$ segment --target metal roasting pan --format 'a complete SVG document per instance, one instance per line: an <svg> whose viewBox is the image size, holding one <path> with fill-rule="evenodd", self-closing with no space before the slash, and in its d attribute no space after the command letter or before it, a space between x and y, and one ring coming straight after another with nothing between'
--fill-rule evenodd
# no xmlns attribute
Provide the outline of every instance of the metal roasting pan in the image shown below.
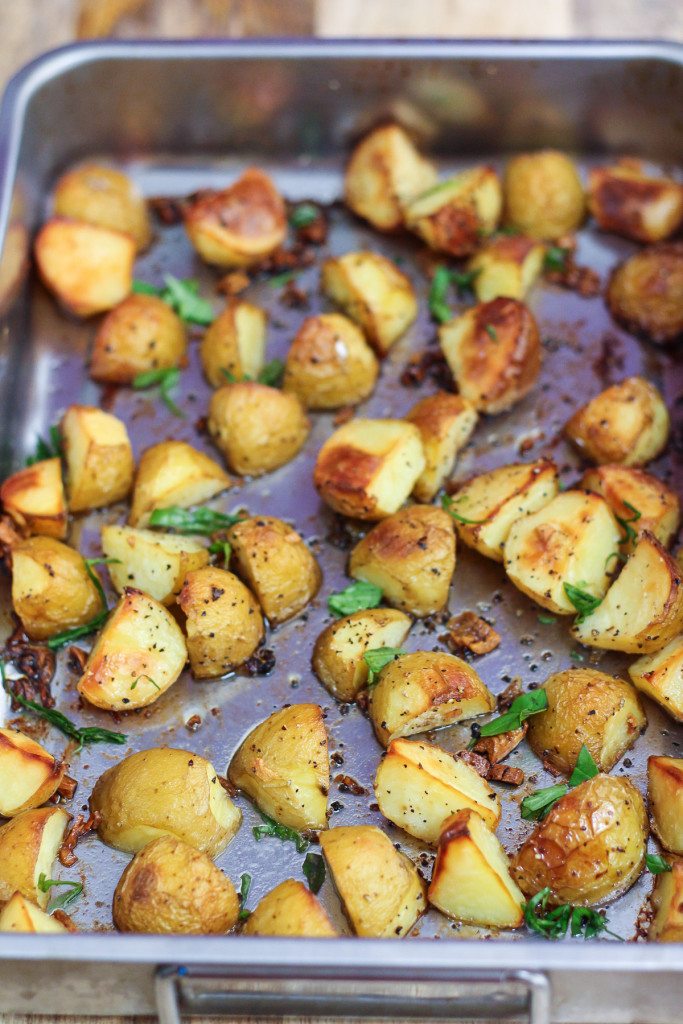
<svg viewBox="0 0 683 1024"><path fill-rule="evenodd" d="M99 403L104 395L88 378L83 361L95 327L68 319L25 270L27 242L49 208L50 187L61 170L86 157L108 159L130 171L148 195L182 195L204 186L226 184L250 162L269 170L287 198L332 201L340 195L342 165L352 139L379 118L392 114L409 123L446 170L485 158L499 166L506 151L552 145L577 153L583 164L626 152L654 160L675 172L683 160L683 47L656 43L277 42L113 43L78 45L41 57L11 80L0 114L0 237L6 239L0 271L0 472L19 467L37 438L70 402ZM548 943L521 933L492 936L455 926L432 911L405 941L154 937L111 933L111 896L127 858L90 837L78 846L79 863L61 876L85 879L85 896L73 909L81 934L58 936L0 935L0 1011L50 1014L147 1014L157 1009L166 1024L181 1014L324 1015L656 1024L679 1024L683 1016L683 955L680 946L610 941ZM268 637L278 661L271 676L196 683L187 675L144 714L125 716L118 727L128 734L131 750L168 743L208 756L221 773L247 730L288 701L318 701L326 710L332 750L344 756L343 771L369 790L367 796L353 796L332 785L332 824L379 821L370 787L381 750L357 707L341 709L316 680L308 666L313 641L328 618L324 596L345 584L345 552L323 542L332 524L311 486L315 453L333 428L331 415L317 415L305 452L276 473L228 492L211 504L226 511L240 506L290 519L314 547L324 568L324 587L307 614ZM674 442L653 469L672 482L683 482L677 402L683 389L678 353L644 346L612 324L601 298L589 300L542 283L529 298L547 343L543 374L533 394L509 414L483 420L455 470L458 477L513 460L552 452L568 481L576 479L578 462L557 435L569 412L608 383L640 371L662 387L674 419ZM494 693L516 674L528 685L572 664L566 625L541 625L536 607L504 581L502 570L460 546L450 609L480 609L504 636L501 647L475 664ZM412 238L383 239L334 205L326 253L366 245L400 258L421 297L421 317L385 360L380 386L361 411L370 416L400 415L434 385L411 391L398 383L402 368L435 334L426 309L426 283ZM119 390L109 406L128 423L135 452L171 434L212 450L194 427L210 396L193 345L179 395L187 418L176 420L152 397ZM300 879L303 856L278 840L253 841L254 810L240 797L244 826L218 863L237 883L242 870L254 875L250 905L289 875ZM163 271L196 276L219 310L214 273L198 263L181 227L159 228L156 244L140 259L135 276L157 282ZM615 771L626 772L644 792L647 754L680 751L681 733L648 702L649 729ZM282 305L279 291L261 281L248 294L270 312L269 356L282 356L305 312ZM515 803L529 790L550 780L524 749L511 760L528 770L527 788L507 794L500 838L512 850L528 831ZM80 811L97 776L128 749L95 745L71 760L80 787L68 808ZM580 260L605 273L634 247L588 228L580 234ZM647 874L609 910L610 928L632 940L653 879ZM80 706L62 656L53 689L58 706L78 722L111 725L108 715ZM122 506L74 522L70 539L86 554L98 554L98 526L126 517ZM410 649L439 647L438 634L418 622L407 643ZM313 310L326 308L318 292L316 266L299 277ZM589 662L623 675L626 659L599 653ZM408 836L384 823L393 840L415 858L423 851ZM345 927L329 878L320 895L335 920ZM454 750L462 747L466 728L439 732L438 742ZM54 752L64 751L63 736L38 728L37 734ZM196 712L203 724L192 734L184 723Z"/></svg>

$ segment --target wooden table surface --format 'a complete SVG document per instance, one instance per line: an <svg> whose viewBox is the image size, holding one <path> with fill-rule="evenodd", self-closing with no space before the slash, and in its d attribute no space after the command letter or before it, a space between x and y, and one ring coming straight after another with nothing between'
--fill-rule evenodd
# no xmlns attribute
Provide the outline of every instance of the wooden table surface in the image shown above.
<svg viewBox="0 0 683 1024"><path fill-rule="evenodd" d="M518 0L507 4L497 0L291 0L89 0L0 0L2 27L0 38L0 82L2 87L13 72L38 54L81 38L167 38L272 36L387 37L618 38L658 38L683 41L683 4L678 0ZM0 1024L42 1024L54 1018L0 1015ZM86 1018L99 1024L141 1024L146 1018L102 1018ZM59 1018L66 1024L73 1024L78 1018Z"/></svg>

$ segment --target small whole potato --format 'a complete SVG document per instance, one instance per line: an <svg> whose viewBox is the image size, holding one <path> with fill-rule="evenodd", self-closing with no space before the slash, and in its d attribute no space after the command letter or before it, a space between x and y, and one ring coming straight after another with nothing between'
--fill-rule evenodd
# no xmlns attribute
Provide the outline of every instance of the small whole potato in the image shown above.
<svg viewBox="0 0 683 1024"><path fill-rule="evenodd" d="M284 393L276 388L255 382L242 381L224 386L215 391L210 401L208 416L208 431L223 454L231 470L242 475L259 476L272 471L292 460L303 447L310 430L310 424L299 400L294 394Z"/></svg>
<svg viewBox="0 0 683 1024"><path fill-rule="evenodd" d="M4 509L24 532L65 540L68 532L68 513L62 477L61 459L57 457L39 461L18 471L5 479L0 488L0 499Z"/></svg>
<svg viewBox="0 0 683 1024"><path fill-rule="evenodd" d="M293 879L288 879L281 883L263 897L247 919L242 930L243 935L295 936L320 938L333 937L338 934L324 909L317 898L304 883Z"/></svg>
<svg viewBox="0 0 683 1024"><path fill-rule="evenodd" d="M212 387L219 387L232 380L257 379L264 363L266 336L267 315L262 309L244 300L236 299L228 303L224 311L208 326L200 345L200 357L205 376Z"/></svg>
<svg viewBox="0 0 683 1024"><path fill-rule="evenodd" d="M113 901L113 918L116 928L123 932L166 934L222 934L234 927L238 919L239 900L232 882L217 868L206 854L174 836L166 835L154 840L139 851L123 872L115 891Z"/></svg>
<svg viewBox="0 0 683 1024"><path fill-rule="evenodd" d="M627 466L640 466L656 458L666 446L670 428L669 414L662 395L653 384L641 377L631 377L604 390L575 412L565 425L565 434L584 456L597 464L612 463Z"/></svg>
<svg viewBox="0 0 683 1024"><path fill-rule="evenodd" d="M580 226L585 216L586 206L583 187L575 163L564 153L553 150L542 150L531 153L519 154L511 158L506 165L503 184L506 221L529 237L547 240L554 240L574 231Z"/></svg>
<svg viewBox="0 0 683 1024"><path fill-rule="evenodd" d="M284 390L295 393L307 409L331 409L346 405L354 405L364 400L373 390L379 371L378 361L358 327L346 317L339 314L321 314L307 318L301 326L289 350L285 365Z"/></svg>
<svg viewBox="0 0 683 1024"><path fill-rule="evenodd" d="M264 636L264 624L258 605L251 591L232 573L214 566L205 567L188 572L178 599L178 605L186 616L187 647L193 674L196 678L213 678L224 675L251 657Z"/></svg>
<svg viewBox="0 0 683 1024"><path fill-rule="evenodd" d="M81 221L130 234L134 238L138 250L145 250L151 242L151 228L145 200L133 182L127 175L116 169L96 164L89 164L74 169L63 175L56 183L53 202L55 215Z"/></svg>
<svg viewBox="0 0 683 1024"><path fill-rule="evenodd" d="M607 304L614 319L632 333L657 343L668 344L673 342L683 334L683 244L679 242L652 246L634 254L616 267L610 277L606 292Z"/></svg>
<svg viewBox="0 0 683 1024"><path fill-rule="evenodd" d="M131 294L111 310L101 323L96 335L90 359L90 376L99 383L130 384L138 374L152 370L177 367L185 357L187 349L186 331L182 321L168 304L156 296L145 294Z"/></svg>
<svg viewBox="0 0 683 1024"><path fill-rule="evenodd" d="M140 458L135 479L129 518L129 525L139 527L147 525L153 510L175 506L185 508L195 505L201 505L231 485L232 480L220 465L205 453L182 441L166 440L147 448Z"/></svg>

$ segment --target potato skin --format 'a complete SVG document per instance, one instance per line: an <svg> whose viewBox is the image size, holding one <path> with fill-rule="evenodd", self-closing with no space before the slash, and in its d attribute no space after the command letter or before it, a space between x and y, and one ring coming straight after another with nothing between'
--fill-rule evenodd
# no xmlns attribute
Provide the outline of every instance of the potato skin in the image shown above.
<svg viewBox="0 0 683 1024"><path fill-rule="evenodd" d="M123 932L166 934L222 934L234 927L238 919L239 900L232 882L216 867L208 856L178 838L168 835L154 840L139 851L125 869L117 885L113 900L113 917L116 928Z"/></svg>
<svg viewBox="0 0 683 1024"><path fill-rule="evenodd" d="M642 377L631 377L606 389L574 413L565 426L565 434L576 446L583 456L598 464L611 463L628 466L640 466L650 461L660 454L667 442L670 428L669 415L661 395L655 386Z"/></svg>
<svg viewBox="0 0 683 1024"><path fill-rule="evenodd" d="M344 315L332 313L308 317L298 330L287 356L283 386L285 391L295 393L306 409L331 409L346 405L355 405L369 396L375 385L379 370L378 361L358 327Z"/></svg>
<svg viewBox="0 0 683 1024"><path fill-rule="evenodd" d="M580 226L585 216L586 206L583 187L575 164L566 154L553 150L542 150L513 156L506 165L503 184L506 221L533 239L554 240L574 231Z"/></svg>
<svg viewBox="0 0 683 1024"><path fill-rule="evenodd" d="M312 657L313 670L326 688L341 701L352 701L367 683L368 667L363 657L365 651L384 646L400 648L411 627L411 618L397 609L374 608L355 612L332 623L323 630L316 642Z"/></svg>
<svg viewBox="0 0 683 1024"><path fill-rule="evenodd" d="M320 938L335 937L338 933L330 921L324 909L316 897L303 882L288 878L264 896L248 917L241 931L242 935L293 936Z"/></svg>
<svg viewBox="0 0 683 1024"><path fill-rule="evenodd" d="M125 424L116 417L96 407L72 405L67 410L61 422L60 427L67 470L67 488L69 508L73 512L87 511L114 503L126 497L132 486L135 466L129 437Z"/></svg>
<svg viewBox="0 0 683 1024"><path fill-rule="evenodd" d="M683 216L683 187L672 179L649 177L638 169L627 164L610 167L593 168L589 173L588 202L590 211L600 228L643 243L662 241L674 233L680 224Z"/></svg>
<svg viewBox="0 0 683 1024"><path fill-rule="evenodd" d="M665 849L677 855L683 855L683 759L663 756L649 756L648 761L648 799L651 816L652 830Z"/></svg>
<svg viewBox="0 0 683 1024"><path fill-rule="evenodd" d="M683 332L683 243L670 243L649 247L632 255L613 270L606 291L607 304L614 319L632 333L656 343L667 344L674 342Z"/></svg>
<svg viewBox="0 0 683 1024"><path fill-rule="evenodd" d="M58 789L66 770L65 764L58 761L36 741L21 732L7 728L0 728L0 816L13 817L25 810L35 808L48 801Z"/></svg>
<svg viewBox="0 0 683 1024"><path fill-rule="evenodd" d="M440 391L418 401L405 417L407 421L417 426L420 432L426 464L413 489L413 495L418 501L430 502L452 469L458 452L464 447L476 426L478 415L472 404L460 395Z"/></svg>
<svg viewBox="0 0 683 1024"><path fill-rule="evenodd" d="M264 362L267 316L262 309L244 300L237 299L230 301L223 311L208 327L200 344L200 356L205 376L212 387L220 387L231 379L242 380L247 377L256 380Z"/></svg>
<svg viewBox="0 0 683 1024"><path fill-rule="evenodd" d="M179 366L186 356L187 346L186 330L182 321L166 302L156 296L136 293L130 295L114 307L102 321L96 335L90 361L90 376L100 383L130 384L138 374L155 369L165 369Z"/></svg>
<svg viewBox="0 0 683 1024"><path fill-rule="evenodd" d="M192 671L195 678L213 678L224 675L251 657L264 635L264 624L258 605L252 593L234 574L212 565L188 572L178 599L178 604L186 616L187 647Z"/></svg>
<svg viewBox="0 0 683 1024"><path fill-rule="evenodd" d="M69 929L26 898L19 892L15 892L0 911L0 933L6 932L23 933L67 933Z"/></svg>
<svg viewBox="0 0 683 1024"><path fill-rule="evenodd" d="M134 485L129 522L131 526L143 527L147 524L154 509L178 505L184 508L205 502L230 486L231 479L215 460L183 441L167 440L152 446L143 452L139 462Z"/></svg>
<svg viewBox="0 0 683 1024"><path fill-rule="evenodd" d="M310 425L299 400L295 395L255 382L242 381L224 386L215 391L210 401L208 416L208 431L223 454L231 470L242 475L259 476L272 471L292 460L302 448L310 432Z"/></svg>
<svg viewBox="0 0 683 1024"><path fill-rule="evenodd" d="M602 496L610 506L616 516L626 521L635 537L626 537L626 530L618 547L623 554L629 554L634 550L638 539L645 532L651 532L663 546L668 546L678 529L680 518L680 504L677 494L661 480L639 468L614 465L604 465L587 470L583 475L580 486ZM633 512L633 508L637 510L638 516Z"/></svg>
<svg viewBox="0 0 683 1024"><path fill-rule="evenodd" d="M648 941L663 942L683 942L683 860L673 858L671 872L664 872L656 876L655 883L651 898L651 902L655 912L648 933Z"/></svg>
<svg viewBox="0 0 683 1024"><path fill-rule="evenodd" d="M38 879L42 872L49 878L70 817L63 808L51 806L24 811L0 826L0 906L17 891L44 911L49 901L49 892L38 889Z"/></svg>
<svg viewBox="0 0 683 1024"><path fill-rule="evenodd" d="M66 538L68 531L68 516L63 483L60 457L40 461L18 471L7 478L0 487L0 499L6 512L10 515L22 530L32 534L37 534L62 540Z"/></svg>
<svg viewBox="0 0 683 1024"><path fill-rule="evenodd" d="M130 178L119 170L96 164L88 164L69 171L60 178L55 187L53 202L56 215L127 233L134 238L138 250L145 250L151 242L152 232L146 205L144 199Z"/></svg>
<svg viewBox="0 0 683 1024"><path fill-rule="evenodd" d="M550 888L549 902L553 904L569 903L581 906L594 906L623 894L639 877L644 863L647 834L647 819L642 796L628 779L600 774L570 790L551 810L526 841L513 859L511 874L525 895L531 897L546 886Z"/></svg>
<svg viewBox="0 0 683 1024"><path fill-rule="evenodd" d="M543 686L548 698L548 710L531 717L528 723L527 739L532 749L541 760L568 775L573 771L582 745L586 746L601 772L609 772L646 728L647 720L637 693L629 683L596 670L580 668L573 668L552 675Z"/></svg>

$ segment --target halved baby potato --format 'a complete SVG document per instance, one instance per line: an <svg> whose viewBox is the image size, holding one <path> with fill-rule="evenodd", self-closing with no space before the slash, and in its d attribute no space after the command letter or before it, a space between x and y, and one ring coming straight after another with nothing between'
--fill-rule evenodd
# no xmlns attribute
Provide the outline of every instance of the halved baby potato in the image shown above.
<svg viewBox="0 0 683 1024"><path fill-rule="evenodd" d="M677 494L662 481L639 468L615 465L605 465L586 470L580 483L581 488L598 493L605 499L616 516L627 524L623 528L624 534L619 546L622 553L631 553L639 537L646 531L654 535L664 546L668 546L678 529L680 518L680 504Z"/></svg>
<svg viewBox="0 0 683 1024"><path fill-rule="evenodd" d="M405 417L407 421L417 426L420 432L426 466L413 487L413 496L420 502L430 502L452 470L457 454L467 443L477 423L478 415L472 404L460 395L440 391L418 401Z"/></svg>
<svg viewBox="0 0 683 1024"><path fill-rule="evenodd" d="M96 164L87 164L71 170L61 176L55 187L53 202L55 215L76 220L127 233L134 238L138 250L144 250L150 244L152 232L145 200L129 176L116 169Z"/></svg>
<svg viewBox="0 0 683 1024"><path fill-rule="evenodd" d="M62 477L61 460L57 457L36 462L32 465L18 471L7 478L0 487L0 500L5 510L22 529L32 534L37 534L62 540L66 538L68 530L67 508Z"/></svg>
<svg viewBox="0 0 683 1024"><path fill-rule="evenodd" d="M8 900L17 892L44 911L51 895L49 890L44 891L38 886L41 873L47 878L52 878L52 867L62 843L70 816L63 808L53 806L23 811L0 827L0 904Z"/></svg>
<svg viewBox="0 0 683 1024"><path fill-rule="evenodd" d="M456 257L467 256L476 250L482 239L491 234L498 225L502 209L502 190L498 176L492 167L482 165L465 171L446 181L432 186L409 201L404 208L405 225L417 234L433 249Z"/></svg>
<svg viewBox="0 0 683 1024"><path fill-rule="evenodd" d="M473 284L474 291L479 302L489 302L502 296L522 301L542 272L545 254L545 248L542 243L533 238L522 235L499 234L487 241L471 259L468 265L468 270L476 272Z"/></svg>
<svg viewBox="0 0 683 1024"><path fill-rule="evenodd" d="M384 647L399 649L411 628L411 618L397 609L374 608L355 612L327 626L317 639L313 652L312 661L313 669L320 681L338 700L346 702L353 701L357 695L367 684L369 669L364 657L366 651Z"/></svg>
<svg viewBox="0 0 683 1024"><path fill-rule="evenodd" d="M631 377L606 389L574 413L565 426L566 435L586 458L598 464L613 463L626 466L641 466L657 457L666 446L670 428L669 415L662 396L656 387L642 377Z"/></svg>
<svg viewBox="0 0 683 1024"><path fill-rule="evenodd" d="M32 738L14 729L0 728L0 816L13 817L25 810L37 807L49 800L59 788L67 768Z"/></svg>
<svg viewBox="0 0 683 1024"><path fill-rule="evenodd" d="M205 545L188 537L115 525L104 525L101 532L101 542L104 555L110 561L109 572L113 585L119 594L127 587L137 588L162 604L169 605L174 603L188 572L209 564L209 552Z"/></svg>
<svg viewBox="0 0 683 1024"><path fill-rule="evenodd" d="M109 505L126 497L132 486L135 467L131 445L126 426L120 419L98 408L89 406L72 405L67 408L60 425L66 468L66 481L69 507L72 512L87 511Z"/></svg>
<svg viewBox="0 0 683 1024"><path fill-rule="evenodd" d="M258 604L250 590L232 573L211 565L187 572L177 603L186 616L187 648L193 675L197 678L214 678L224 675L251 657L264 636L264 624Z"/></svg>
<svg viewBox="0 0 683 1024"><path fill-rule="evenodd" d="M304 883L293 879L288 879L275 887L261 899L256 907L249 915L240 934L247 935L274 936L292 936L318 938L333 937L338 935L327 914L317 898Z"/></svg>
<svg viewBox="0 0 683 1024"><path fill-rule="evenodd" d="M54 917L42 910L20 893L16 891L0 911L0 933L14 932L23 933L65 933L69 930Z"/></svg>
<svg viewBox="0 0 683 1024"><path fill-rule="evenodd" d="M231 485L231 478L212 458L183 441L167 440L146 449L140 459L136 475L129 518L130 526L146 526L153 510L173 506L188 507L204 503Z"/></svg>
<svg viewBox="0 0 683 1024"><path fill-rule="evenodd" d="M295 393L306 409L331 409L346 405L355 405L369 396L374 388L379 370L377 359L357 325L345 316L332 313L308 317L299 328L287 355L283 386L285 391Z"/></svg>
<svg viewBox="0 0 683 1024"><path fill-rule="evenodd" d="M628 671L635 686L649 697L655 701L675 720L683 722L683 635L678 635L654 653L643 655L630 665Z"/></svg>
<svg viewBox="0 0 683 1024"><path fill-rule="evenodd" d="M506 222L532 238L554 240L574 231L581 225L585 215L586 205L582 183L575 162L563 152L545 149L529 153L518 154L508 159L503 180Z"/></svg>
<svg viewBox="0 0 683 1024"><path fill-rule="evenodd" d="M589 174L588 193L588 204L591 213L601 228L640 242L658 242L670 237L679 226L683 217L683 188L680 183L669 178L651 177L632 166L618 165L610 167L600 167L592 169Z"/></svg>
<svg viewBox="0 0 683 1024"><path fill-rule="evenodd" d="M90 376L98 382L112 384L129 384L141 373L159 369L167 369L180 366L186 355L187 339L185 325L168 303L154 295L134 293L130 295L114 307L103 320L96 334L90 360Z"/></svg>
<svg viewBox="0 0 683 1024"><path fill-rule="evenodd" d="M648 933L648 941L667 942L683 942L683 860L673 860L670 871L661 873L656 876L655 883L651 898L651 902L655 913L651 921Z"/></svg>
<svg viewBox="0 0 683 1024"><path fill-rule="evenodd" d="M211 386L217 388L232 380L257 379L264 364L267 318L265 311L249 302L239 299L233 299L207 329L200 344L200 357L205 376Z"/></svg>
<svg viewBox="0 0 683 1024"><path fill-rule="evenodd" d="M231 470L242 475L258 476L274 470L292 460L303 447L310 430L310 423L298 398L294 395L266 385L250 381L242 381L221 387L215 391L210 401L208 415L208 431L223 454Z"/></svg>
<svg viewBox="0 0 683 1024"><path fill-rule="evenodd" d="M614 269L610 277L605 296L607 304L614 319L632 333L643 336L656 343L668 344L673 342L683 334L683 245L678 242L661 244L646 248L632 255Z"/></svg>
<svg viewBox="0 0 683 1024"><path fill-rule="evenodd" d="M663 756L649 756L648 761L648 797L653 831L666 850L678 855L683 855L683 759Z"/></svg>

